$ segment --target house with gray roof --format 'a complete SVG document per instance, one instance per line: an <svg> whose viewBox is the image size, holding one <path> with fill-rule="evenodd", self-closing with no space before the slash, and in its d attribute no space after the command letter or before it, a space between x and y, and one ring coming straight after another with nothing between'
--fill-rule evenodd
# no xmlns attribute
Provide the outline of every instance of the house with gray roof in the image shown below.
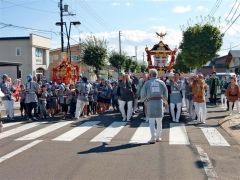
<svg viewBox="0 0 240 180"><path fill-rule="evenodd" d="M240 72L240 50L230 50L227 57L226 62L227 65L231 73L232 72L236 72L234 73L239 74Z"/></svg>

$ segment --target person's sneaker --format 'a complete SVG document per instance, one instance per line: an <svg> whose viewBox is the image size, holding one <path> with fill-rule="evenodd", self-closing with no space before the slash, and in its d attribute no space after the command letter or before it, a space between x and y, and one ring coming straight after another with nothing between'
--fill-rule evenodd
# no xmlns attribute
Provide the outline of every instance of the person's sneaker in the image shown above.
<svg viewBox="0 0 240 180"><path fill-rule="evenodd" d="M162 138L158 138L157 137L156 142L161 142L162 140Z"/></svg>
<svg viewBox="0 0 240 180"><path fill-rule="evenodd" d="M196 120L194 121L193 121L195 125L198 125L199 123L200 122Z"/></svg>
<svg viewBox="0 0 240 180"><path fill-rule="evenodd" d="M126 118L123 118L122 121L126 121Z"/></svg>
<svg viewBox="0 0 240 180"><path fill-rule="evenodd" d="M147 142L150 144L155 144L156 140L155 139L151 139Z"/></svg>
<svg viewBox="0 0 240 180"><path fill-rule="evenodd" d="M73 117L73 120L79 120L81 118L77 117Z"/></svg>
<svg viewBox="0 0 240 180"><path fill-rule="evenodd" d="M33 121L37 121L38 119L35 117L32 118Z"/></svg>
<svg viewBox="0 0 240 180"><path fill-rule="evenodd" d="M130 119L127 119L127 121L131 121L131 117Z"/></svg>
<svg viewBox="0 0 240 180"><path fill-rule="evenodd" d="M83 118L86 118L87 116L88 115L84 115Z"/></svg>

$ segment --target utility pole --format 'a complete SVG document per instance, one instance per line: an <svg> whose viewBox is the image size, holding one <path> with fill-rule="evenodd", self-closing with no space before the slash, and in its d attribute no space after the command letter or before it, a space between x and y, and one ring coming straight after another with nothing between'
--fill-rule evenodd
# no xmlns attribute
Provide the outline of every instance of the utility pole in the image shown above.
<svg viewBox="0 0 240 180"><path fill-rule="evenodd" d="M61 29L61 52L64 52L64 36L63 32L64 34L63 29L63 24L64 26L63 21L63 9L64 11L62 1L64 0L60 0L59 6L60 10L60 15Z"/></svg>
<svg viewBox="0 0 240 180"><path fill-rule="evenodd" d="M135 58L137 63L137 58L138 60L137 56L138 46L135 46Z"/></svg>
<svg viewBox="0 0 240 180"><path fill-rule="evenodd" d="M122 35L120 30L119 33L119 52L121 56L121 35Z"/></svg>
<svg viewBox="0 0 240 180"><path fill-rule="evenodd" d="M145 55L143 51L143 66L145 64L144 57Z"/></svg>

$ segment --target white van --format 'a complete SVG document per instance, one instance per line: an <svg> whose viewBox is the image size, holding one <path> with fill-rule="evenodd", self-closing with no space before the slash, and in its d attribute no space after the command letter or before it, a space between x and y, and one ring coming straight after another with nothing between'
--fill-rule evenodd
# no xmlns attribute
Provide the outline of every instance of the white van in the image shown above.
<svg viewBox="0 0 240 180"><path fill-rule="evenodd" d="M220 79L218 80L223 80L225 76L226 77L228 78L226 79L230 78L230 77L235 75L236 77L236 74L231 72L227 72L223 73L216 73L216 76Z"/></svg>

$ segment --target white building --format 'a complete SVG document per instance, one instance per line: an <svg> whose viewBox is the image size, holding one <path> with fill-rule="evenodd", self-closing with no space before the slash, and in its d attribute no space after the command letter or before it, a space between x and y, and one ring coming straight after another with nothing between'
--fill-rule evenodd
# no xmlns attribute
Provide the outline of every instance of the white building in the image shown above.
<svg viewBox="0 0 240 180"><path fill-rule="evenodd" d="M0 62L11 62L20 63L21 65L19 69L21 73L19 73L22 79L25 80L27 75L31 74L39 79L43 76L50 77L50 72L48 71L49 61L49 50L51 47L51 40L48 38L33 34L30 34L30 36L24 37L4 37L0 38ZM10 68L4 67L4 69L0 68L0 73L2 74L6 73L7 74L13 78L16 78L16 69L14 68Z"/></svg>

